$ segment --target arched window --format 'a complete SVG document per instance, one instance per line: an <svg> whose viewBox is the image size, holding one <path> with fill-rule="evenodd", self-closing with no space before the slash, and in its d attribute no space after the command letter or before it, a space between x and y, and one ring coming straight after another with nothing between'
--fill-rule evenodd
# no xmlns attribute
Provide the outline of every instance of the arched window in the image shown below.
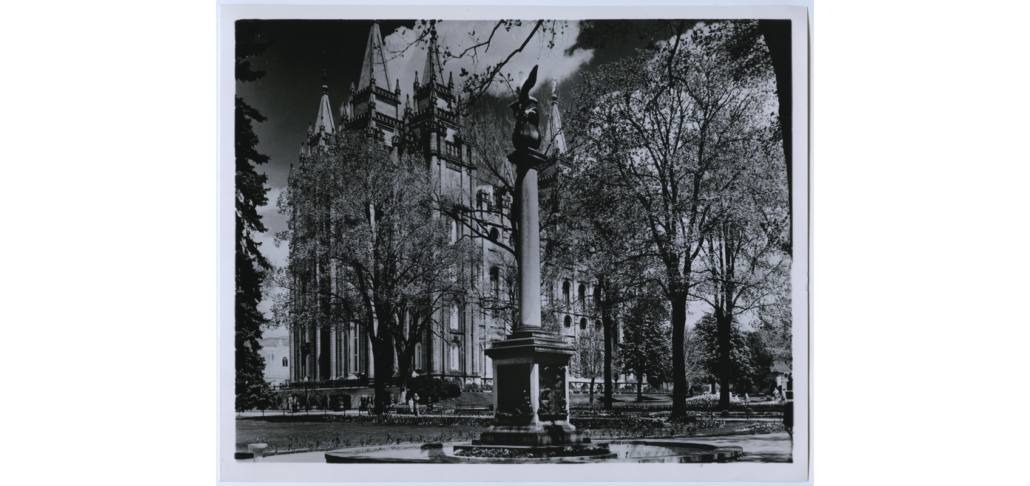
<svg viewBox="0 0 1030 486"><path fill-rule="evenodd" d="M421 343L415 343L414 360L414 369L418 370L422 369L422 354Z"/></svg>
<svg viewBox="0 0 1030 486"><path fill-rule="evenodd" d="M457 342L452 342L450 348L450 362L451 370L458 371L459 369L459 346Z"/></svg>
<svg viewBox="0 0 1030 486"><path fill-rule="evenodd" d="M569 303L570 297L570 284L568 281L564 281L562 289L563 293L563 298L566 303Z"/></svg>
<svg viewBox="0 0 1030 486"><path fill-rule="evenodd" d="M500 292L499 269L498 267L491 267L490 272L490 278L491 288L493 292L495 297L498 297Z"/></svg>
<svg viewBox="0 0 1030 486"><path fill-rule="evenodd" d="M600 291L600 287L594 287L593 294L594 305L599 305L600 303L601 298Z"/></svg>
<svg viewBox="0 0 1030 486"><path fill-rule="evenodd" d="M597 320L596 322L595 320L595 330L599 330L602 328L603 324L601 320Z"/></svg>
<svg viewBox="0 0 1030 486"><path fill-rule="evenodd" d="M586 318L581 318L579 325L580 329L582 330L586 330L587 328L587 322Z"/></svg>
<svg viewBox="0 0 1030 486"><path fill-rule="evenodd" d="M566 328L570 328L572 323L572 320L570 316L565 316L564 321L564 327Z"/></svg>
<svg viewBox="0 0 1030 486"><path fill-rule="evenodd" d="M282 360L282 365L283 367L287 367L288 365L288 361L286 357L285 356Z"/></svg>
<svg viewBox="0 0 1030 486"><path fill-rule="evenodd" d="M458 237L458 229L457 222L452 220L451 223L451 243L455 243L457 241Z"/></svg>
<svg viewBox="0 0 1030 486"><path fill-rule="evenodd" d="M578 288L578 293L577 297L580 302L584 301L585 297L586 289L584 284L580 284Z"/></svg>
<svg viewBox="0 0 1030 486"><path fill-rule="evenodd" d="M489 240L493 242L498 242L500 236L498 231L497 228L492 228L489 233Z"/></svg>
<svg viewBox="0 0 1030 486"><path fill-rule="evenodd" d="M459 311L457 306L452 306L450 310L450 330L459 330Z"/></svg>

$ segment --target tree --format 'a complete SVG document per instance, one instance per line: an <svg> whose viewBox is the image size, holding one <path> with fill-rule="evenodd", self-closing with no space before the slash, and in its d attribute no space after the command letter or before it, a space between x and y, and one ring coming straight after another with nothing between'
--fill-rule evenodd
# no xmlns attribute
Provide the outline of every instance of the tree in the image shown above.
<svg viewBox="0 0 1030 486"><path fill-rule="evenodd" d="M259 140L253 130L253 122L264 122L266 118L237 95L235 101L235 243L235 383L236 409L241 411L257 407L271 391L264 377L265 362L260 353L262 328L269 320L256 308L262 298L262 285L270 265L260 251L260 243L254 240L254 234L267 231L256 208L267 204L266 174L257 173L256 166L267 163L270 157L257 151ZM246 22L239 22L237 30L236 55L236 78L238 82L250 82L262 78L265 72L251 69L249 58L261 54L268 46L258 41Z"/></svg>
<svg viewBox="0 0 1030 486"><path fill-rule="evenodd" d="M747 135L732 145L732 155L713 176L721 185L718 203L711 206L705 243L699 257L698 275L702 277L692 293L710 306L719 326L721 359L729 361L733 343L729 338L733 321L738 316L770 306L783 305L775 299L784 287L789 288L790 255L784 250L789 247L789 218L787 189L782 150L773 124L765 126L756 125L745 131ZM728 376L722 376L723 385L720 406L729 407Z"/></svg>
<svg viewBox="0 0 1030 486"><path fill-rule="evenodd" d="M650 381L654 378L656 383L663 381L665 376L669 373L671 365L670 334L668 330L668 318L669 314L665 301L660 294L645 291L639 295L631 305L624 321L624 340L620 344L623 360L624 371L635 374L637 378L637 401L643 401L642 390L645 377Z"/></svg>
<svg viewBox="0 0 1030 486"><path fill-rule="evenodd" d="M765 340L765 334L759 331L754 331L746 334L746 345L750 351L752 358L753 368L753 372L747 381L739 384L741 391L748 392L761 391L775 386L771 377L771 370L774 363L774 356L768 347Z"/></svg>
<svg viewBox="0 0 1030 486"><path fill-rule="evenodd" d="M285 325L329 327L358 322L370 343L376 372L374 413L382 413L388 404L385 388L395 372L394 353L399 354L401 371L408 373L416 344L443 325L432 317L442 307L465 298L468 262L474 254L468 238L453 239L451 223L434 212L434 201L438 199L432 177L419 156L393 154L380 140L363 132L344 132L328 139L326 146L318 148L291 173L289 185L279 199L280 212L291 215L289 229L277 236L277 241L289 241L291 249L288 266L277 273L277 284L288 290L275 305L277 320Z"/></svg>
<svg viewBox="0 0 1030 486"><path fill-rule="evenodd" d="M740 386L749 386L756 373L755 365L751 351L747 344L747 337L738 323L734 322L730 330L729 340L731 344L728 361L723 359L722 331L719 327L716 317L711 314L705 314L694 327L700 353L699 357L709 376L719 381L722 393L729 394L729 384L734 383Z"/></svg>
<svg viewBox="0 0 1030 486"><path fill-rule="evenodd" d="M788 367L792 367L792 340L791 284L789 279L784 279L784 283L776 288L776 294L772 304L763 306L758 312L757 322L764 341L774 361L781 361Z"/></svg>
<svg viewBox="0 0 1030 486"><path fill-rule="evenodd" d="M733 21L699 25L667 42L659 43L635 56L605 65L594 75L585 76L580 97L586 101L573 119L576 132L595 158L613 164L619 177L612 183L626 186L644 214L650 239L663 267L658 283L671 304L673 344L673 418L685 415L687 389L684 347L687 304L694 286L701 281L694 268L712 227L710 212L731 183L741 149L773 123L768 109L774 101L771 69L760 51L747 58L732 55L727 42L739 24Z"/></svg>
<svg viewBox="0 0 1030 486"><path fill-rule="evenodd" d="M706 353L704 349L704 342L699 338L695 329L687 329L685 333L684 343L685 375L689 394L692 395L695 383L702 383L710 379L706 362L705 361Z"/></svg>
<svg viewBox="0 0 1030 486"><path fill-rule="evenodd" d="M559 210L555 226L564 229L550 242L563 251L553 251L551 257L559 267L577 268L596 279L593 298L582 306L600 315L604 334L606 362L604 366L605 408L612 408L613 364L611 360L615 353L616 324L621 308L633 299L633 290L643 287L654 278L655 254L647 237L647 227L639 205L633 201L633 194L622 185L610 183L617 177L612 164L594 157L588 152L580 152L572 157L572 167L564 172L560 179L564 184L560 193L565 194L556 206Z"/></svg>
<svg viewBox="0 0 1030 486"><path fill-rule="evenodd" d="M775 19L763 19L756 21L737 23L724 41L730 56L742 65L771 63L776 79L778 106L778 120L779 141L783 148L788 189L788 212L792 221L792 125L791 21ZM576 44L570 48L605 48L609 46L647 40L653 45L666 39L673 39L672 51L677 52L682 34L702 21L685 19L656 19L642 20L612 19L581 22L581 32ZM784 252L792 253L791 229L785 242ZM668 66L671 76L672 60L676 56L670 56Z"/></svg>
<svg viewBox="0 0 1030 486"><path fill-rule="evenodd" d="M590 379L589 403L593 403L594 388L596 380L604 377L605 350L603 333L588 325L587 330L579 334L575 341L575 354L571 362L572 372L580 377Z"/></svg>

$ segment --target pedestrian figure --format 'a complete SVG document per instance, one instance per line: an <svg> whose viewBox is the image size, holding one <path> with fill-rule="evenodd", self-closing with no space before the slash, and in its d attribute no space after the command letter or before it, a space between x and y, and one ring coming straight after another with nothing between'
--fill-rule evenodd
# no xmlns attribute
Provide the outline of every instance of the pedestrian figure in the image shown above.
<svg viewBox="0 0 1030 486"><path fill-rule="evenodd" d="M415 417L420 416L419 403L419 397L417 393L417 392L413 395L414 409Z"/></svg>

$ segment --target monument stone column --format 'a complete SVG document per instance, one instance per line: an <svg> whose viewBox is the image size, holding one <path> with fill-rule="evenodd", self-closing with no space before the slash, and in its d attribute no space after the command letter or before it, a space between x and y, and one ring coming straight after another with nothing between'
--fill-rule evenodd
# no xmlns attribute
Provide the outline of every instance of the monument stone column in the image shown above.
<svg viewBox="0 0 1030 486"><path fill-rule="evenodd" d="M519 299L519 326L502 341L494 342L485 354L491 358L494 372L495 423L474 443L474 447L518 447L541 448L576 446L583 443L583 437L569 421L568 397L568 363L574 352L560 337L544 331L541 324L539 211L538 206L538 169L547 158L538 150L541 141L538 125L537 101L528 95L536 80L537 67L534 67L520 92L519 100L510 105L517 120L512 141L516 150L507 157L516 169L516 192L518 233Z"/></svg>

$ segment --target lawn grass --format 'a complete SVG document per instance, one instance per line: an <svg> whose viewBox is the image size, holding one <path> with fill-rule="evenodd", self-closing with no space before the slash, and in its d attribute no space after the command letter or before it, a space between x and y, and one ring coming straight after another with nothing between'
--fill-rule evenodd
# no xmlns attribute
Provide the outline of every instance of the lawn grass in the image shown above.
<svg viewBox="0 0 1030 486"><path fill-rule="evenodd" d="M672 400L670 395L654 395L644 394L642 403L636 401L636 394L616 394L612 396L613 406L618 407L621 403L624 406L637 406L642 404L653 405L671 405ZM589 394L573 394L570 400L572 407L590 406L589 398ZM594 404L600 405L603 399L603 394L598 394L594 393Z"/></svg>
<svg viewBox="0 0 1030 486"><path fill-rule="evenodd" d="M438 402L436 406L443 409L453 409L457 407L479 407L486 408L493 405L493 394L490 392L464 392L458 397L445 399Z"/></svg>
<svg viewBox="0 0 1030 486"><path fill-rule="evenodd" d="M236 451L247 451L247 444L262 442L269 443L268 454L333 449L351 446L463 441L478 439L481 433L488 428L484 425L452 425L448 426L426 425L389 424L342 420L334 420L342 417L324 417L317 415L302 415L237 418L236 423ZM758 427L782 430L782 424L777 422L752 423L738 422L723 422L711 428L688 433L687 426L650 420L638 422L631 419L592 421L585 419L579 429L588 436L596 438L628 438L674 436L688 437L695 433L705 436L734 435L740 433L748 433L746 429ZM632 436L634 430L639 432L645 430L634 424L653 424L654 428L644 425L648 433ZM591 423L593 428L583 427ZM769 433L767 429L758 433Z"/></svg>
<svg viewBox="0 0 1030 486"><path fill-rule="evenodd" d="M463 426L434 426L388 425L356 422L322 421L316 414L310 422L300 421L279 422L272 420L262 420L256 417L236 420L236 451L247 451L247 444L260 441L270 444L269 452L273 452L277 446L280 451L290 448L294 450L307 450L328 449L346 446L347 440L353 445L397 443L399 437L403 443L431 442L438 440L470 440L478 437L487 427Z"/></svg>

